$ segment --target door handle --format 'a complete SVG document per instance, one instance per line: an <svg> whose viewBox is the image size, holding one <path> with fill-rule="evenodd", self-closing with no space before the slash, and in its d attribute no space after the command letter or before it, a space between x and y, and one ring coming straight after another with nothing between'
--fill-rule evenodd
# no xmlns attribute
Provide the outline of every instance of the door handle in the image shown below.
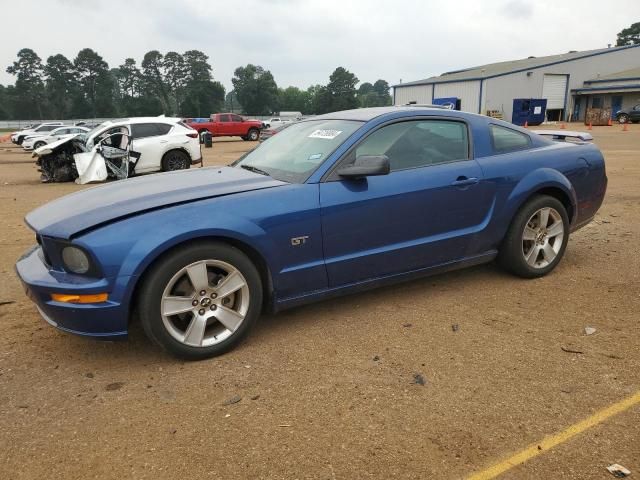
<svg viewBox="0 0 640 480"><path fill-rule="evenodd" d="M160 140L159 143L168 143L168 140Z"/></svg>
<svg viewBox="0 0 640 480"><path fill-rule="evenodd" d="M472 177L460 176L455 181L451 183L452 186L461 187L473 185L479 183L479 179L475 177Z"/></svg>

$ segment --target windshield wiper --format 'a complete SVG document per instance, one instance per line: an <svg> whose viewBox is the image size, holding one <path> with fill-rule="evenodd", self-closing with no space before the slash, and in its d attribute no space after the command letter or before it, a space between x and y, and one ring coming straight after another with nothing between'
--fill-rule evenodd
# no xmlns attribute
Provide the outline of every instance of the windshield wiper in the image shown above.
<svg viewBox="0 0 640 480"><path fill-rule="evenodd" d="M245 165L240 165L240 167L246 170L263 175L267 176L271 176L269 173L259 168L252 165L248 165L244 164Z"/></svg>

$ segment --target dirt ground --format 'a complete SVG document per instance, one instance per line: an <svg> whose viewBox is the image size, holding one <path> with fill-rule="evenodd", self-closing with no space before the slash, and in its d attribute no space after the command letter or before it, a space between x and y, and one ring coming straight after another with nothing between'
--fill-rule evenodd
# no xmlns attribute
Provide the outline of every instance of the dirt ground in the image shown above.
<svg viewBox="0 0 640 480"><path fill-rule="evenodd" d="M81 187L71 184L41 185L30 155L9 144L0 144L0 303L0 310L0 479L176 478L267 479L464 478L640 390L640 250L640 124L623 133L619 126L594 128L593 134L608 162L609 190L596 221L572 236L565 257L552 276L532 281L520 280L488 265L324 302L263 318L247 340L231 353L199 364L179 362L149 344L139 326L134 324L128 342L98 342L60 333L44 323L24 294L12 268L18 256L34 242L34 235L21 221L28 210ZM504 478L608 479L606 466L618 462L640 476L640 408L639 404L504 474ZM227 164L253 145L236 139L217 141L205 154L205 165ZM596 334L585 336L584 326L596 327ZM414 383L416 373L424 377L425 385ZM241 401L225 405L236 395Z"/></svg>

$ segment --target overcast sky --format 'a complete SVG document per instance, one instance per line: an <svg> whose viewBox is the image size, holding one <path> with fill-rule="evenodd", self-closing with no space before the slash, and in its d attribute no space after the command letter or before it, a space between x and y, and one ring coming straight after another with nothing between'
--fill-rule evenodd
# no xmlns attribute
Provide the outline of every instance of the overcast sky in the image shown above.
<svg viewBox="0 0 640 480"><path fill-rule="evenodd" d="M120 65L126 57L134 57L139 64L145 52L156 49L162 52L200 49L209 56L215 78L229 90L234 68L249 63L258 64L271 71L280 87L292 85L304 88L315 83L326 83L331 72L338 66L344 66L362 81L374 81L380 77L392 84L420 79L450 70L499 61L606 47L608 43L615 44L616 33L640 19L640 0L452 0L339 1L333 0L235 0L231 1L201 0L112 0L99 2L76 0L19 0L3 7L0 84L13 83L13 77L4 72L21 47L33 48L44 61L50 55L61 53L71 59L84 47L95 49L112 67Z"/></svg>

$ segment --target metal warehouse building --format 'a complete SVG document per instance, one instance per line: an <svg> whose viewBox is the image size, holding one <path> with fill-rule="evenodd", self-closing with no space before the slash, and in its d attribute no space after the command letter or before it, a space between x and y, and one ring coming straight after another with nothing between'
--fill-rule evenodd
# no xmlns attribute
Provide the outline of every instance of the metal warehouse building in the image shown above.
<svg viewBox="0 0 640 480"><path fill-rule="evenodd" d="M500 112L505 120L512 121L518 116L518 110L530 104L525 99L546 99L546 119L551 120L584 120L586 108L611 108L615 111L640 103L640 45L627 46L587 51L573 51L565 54L542 57L531 57L524 59L497 63L448 72L438 76L394 86L394 104L399 105L411 103L422 104L456 102L459 109L476 113Z"/></svg>

